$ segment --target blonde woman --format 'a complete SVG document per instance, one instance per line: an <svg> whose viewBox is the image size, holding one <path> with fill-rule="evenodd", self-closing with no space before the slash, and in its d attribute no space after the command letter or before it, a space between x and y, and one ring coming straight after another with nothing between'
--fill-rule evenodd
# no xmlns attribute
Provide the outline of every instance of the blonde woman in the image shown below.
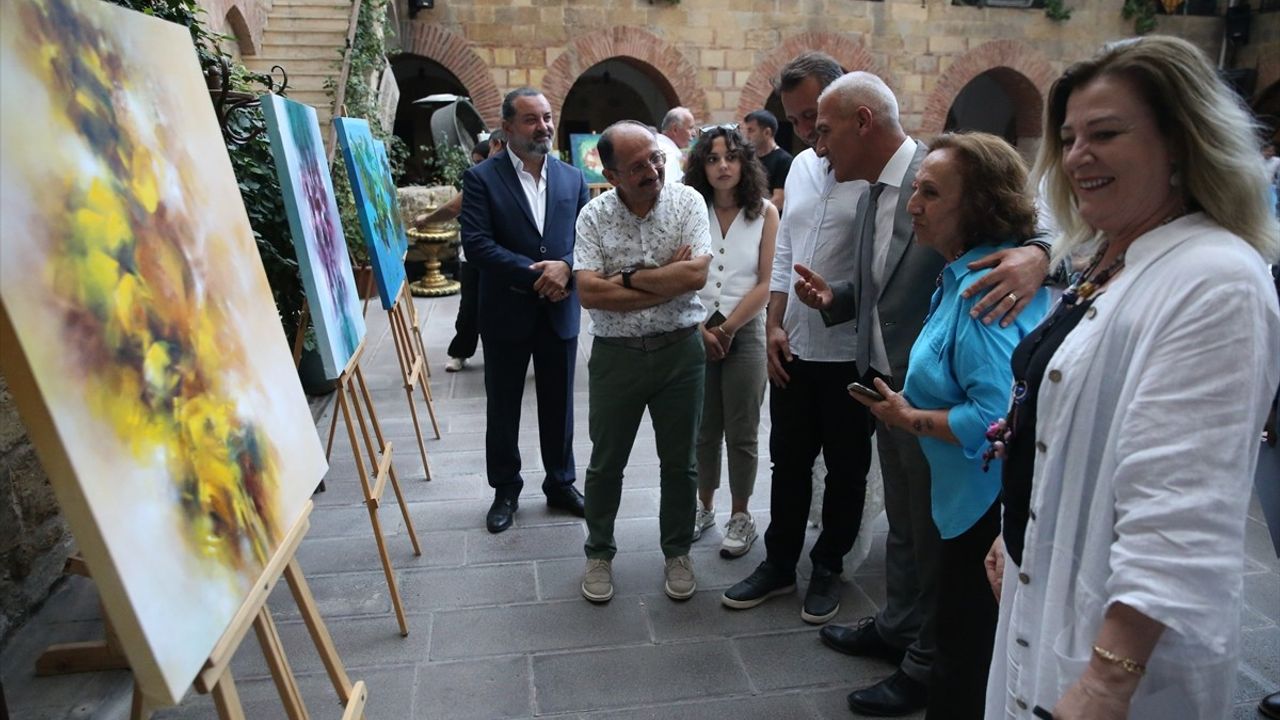
<svg viewBox="0 0 1280 720"><path fill-rule="evenodd" d="M1013 354L1014 402L1006 427L994 427L993 439L1008 446L1003 470L1004 536L1008 560L995 545L986 563L1001 606L986 707L986 718L1054 717L1059 720L1141 718L1223 718L1228 714L1238 658L1245 519L1263 419L1280 379L1280 315L1265 263L1280 251L1276 221L1264 203L1264 176L1250 116L1198 49L1179 39L1154 36L1110 45L1092 59L1069 67L1051 88L1036 173L1045 179L1050 207L1063 228L1053 254L1083 259L1069 289L1048 319L1019 345Z"/></svg>

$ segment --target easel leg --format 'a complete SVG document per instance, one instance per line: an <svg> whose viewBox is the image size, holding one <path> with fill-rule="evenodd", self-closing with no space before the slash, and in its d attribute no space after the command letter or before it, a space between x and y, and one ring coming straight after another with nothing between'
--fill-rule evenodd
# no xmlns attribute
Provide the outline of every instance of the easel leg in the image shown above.
<svg viewBox="0 0 1280 720"><path fill-rule="evenodd" d="M372 464L377 473L378 463L359 404L355 388L351 387L349 374L345 373L340 379L339 390L339 403L347 429L358 473L364 492L376 543L402 636L408 636L408 626L401 601L397 583L377 513L378 505L361 457L360 444L356 434L357 419Z"/></svg>
<svg viewBox="0 0 1280 720"><path fill-rule="evenodd" d="M425 376L422 381L423 393L431 420L436 439L441 439L441 434L437 417L434 409L433 396L429 383L430 373L430 366L415 311L412 317L411 327L413 338L422 361L422 365ZM408 300L411 308L415 308L411 296Z"/></svg>
<svg viewBox="0 0 1280 720"><path fill-rule="evenodd" d="M345 704L351 699L352 685L334 645L330 634L320 615L313 596L302 572L295 559L286 566L284 573L286 580L331 681L341 701Z"/></svg>
<svg viewBox="0 0 1280 720"><path fill-rule="evenodd" d="M424 471L428 480L430 480L430 473L420 424L413 395L415 382L422 377L421 367L425 361L421 358L414 358L412 343L406 326L403 307L399 303L387 312L397 350L397 357L402 373L402 380L412 420L423 461ZM428 402L428 409L433 413L432 406Z"/></svg>
<svg viewBox="0 0 1280 720"><path fill-rule="evenodd" d="M151 704L142 693L135 682L133 690L130 717L131 720L149 720L152 715L153 711Z"/></svg>
<svg viewBox="0 0 1280 720"><path fill-rule="evenodd" d="M326 445L326 460L328 461L331 457L332 449L335 437L338 418L337 408L335 406L333 417L332 417Z"/></svg>
<svg viewBox="0 0 1280 720"><path fill-rule="evenodd" d="M296 679L288 663L278 631L270 614L269 607L265 603L254 620L254 629L289 720L307 720L308 716Z"/></svg>
<svg viewBox="0 0 1280 720"><path fill-rule="evenodd" d="M212 695L220 720L245 720L241 703L229 668L222 676L212 689Z"/></svg>
<svg viewBox="0 0 1280 720"><path fill-rule="evenodd" d="M421 556L421 550L412 519L395 472L394 464L388 464L388 476L401 510L402 516L416 556ZM384 448L385 453L388 445L383 438L375 411L360 368L358 366L352 371L367 407L370 423L374 429L380 447ZM359 417L359 406L357 400L357 417ZM426 478L430 480L429 470ZM423 458L425 464L425 449Z"/></svg>

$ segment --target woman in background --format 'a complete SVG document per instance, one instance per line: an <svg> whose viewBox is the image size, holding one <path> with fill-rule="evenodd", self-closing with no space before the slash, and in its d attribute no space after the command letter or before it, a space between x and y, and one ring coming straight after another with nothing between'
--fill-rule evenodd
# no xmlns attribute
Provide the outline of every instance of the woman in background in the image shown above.
<svg viewBox="0 0 1280 720"><path fill-rule="evenodd" d="M709 315L700 328L707 356L704 408L697 446L698 498L693 540L715 524L714 495L721 481L721 444L727 447L731 510L720 549L721 557L732 558L747 554L757 536L754 520L747 508L757 472L759 421L766 380L763 310L766 303L779 214L770 202L763 168L751 147L737 129L723 126L704 131L688 159L684 182L700 192L707 201L713 256L707 282L699 296Z"/></svg>

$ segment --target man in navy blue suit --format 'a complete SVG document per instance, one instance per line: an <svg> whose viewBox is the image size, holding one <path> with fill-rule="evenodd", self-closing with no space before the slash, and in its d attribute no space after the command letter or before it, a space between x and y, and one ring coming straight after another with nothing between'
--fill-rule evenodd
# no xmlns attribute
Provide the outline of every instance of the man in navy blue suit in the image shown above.
<svg viewBox="0 0 1280 720"><path fill-rule="evenodd" d="M479 327L484 350L487 401L486 472L496 495L485 520L488 531L499 533L511 526L523 485L518 437L522 397L529 360L533 358L541 452L545 473L542 488L549 506L583 517L583 496L574 486L572 392L581 307L571 278L576 216L590 198L581 171L551 156L555 128L549 103L540 91L526 87L508 92L502 106L502 125L508 139L507 150L466 171L463 177L462 240L467 258L480 271Z"/></svg>

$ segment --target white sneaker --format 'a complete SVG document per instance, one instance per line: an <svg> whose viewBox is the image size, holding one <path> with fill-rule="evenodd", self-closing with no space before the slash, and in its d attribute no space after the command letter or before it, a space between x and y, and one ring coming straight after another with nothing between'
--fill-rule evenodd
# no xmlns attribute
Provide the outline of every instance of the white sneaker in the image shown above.
<svg viewBox="0 0 1280 720"><path fill-rule="evenodd" d="M757 537L756 527L752 516L744 511L732 515L725 527L724 539L721 544L720 555L724 558L733 558L742 556L749 551Z"/></svg>
<svg viewBox="0 0 1280 720"><path fill-rule="evenodd" d="M446 362L445 367L446 372L452 373L461 371L467 365L467 358L462 358L450 357L448 361Z"/></svg>
<svg viewBox="0 0 1280 720"><path fill-rule="evenodd" d="M665 576L664 591L672 600L686 600L692 597L697 589L691 559L688 555L682 555L677 557L669 558L665 561L664 576Z"/></svg>
<svg viewBox="0 0 1280 720"><path fill-rule="evenodd" d="M697 499L697 508L693 530L692 541L699 540L704 530L715 526L715 521L714 510L707 508Z"/></svg>

